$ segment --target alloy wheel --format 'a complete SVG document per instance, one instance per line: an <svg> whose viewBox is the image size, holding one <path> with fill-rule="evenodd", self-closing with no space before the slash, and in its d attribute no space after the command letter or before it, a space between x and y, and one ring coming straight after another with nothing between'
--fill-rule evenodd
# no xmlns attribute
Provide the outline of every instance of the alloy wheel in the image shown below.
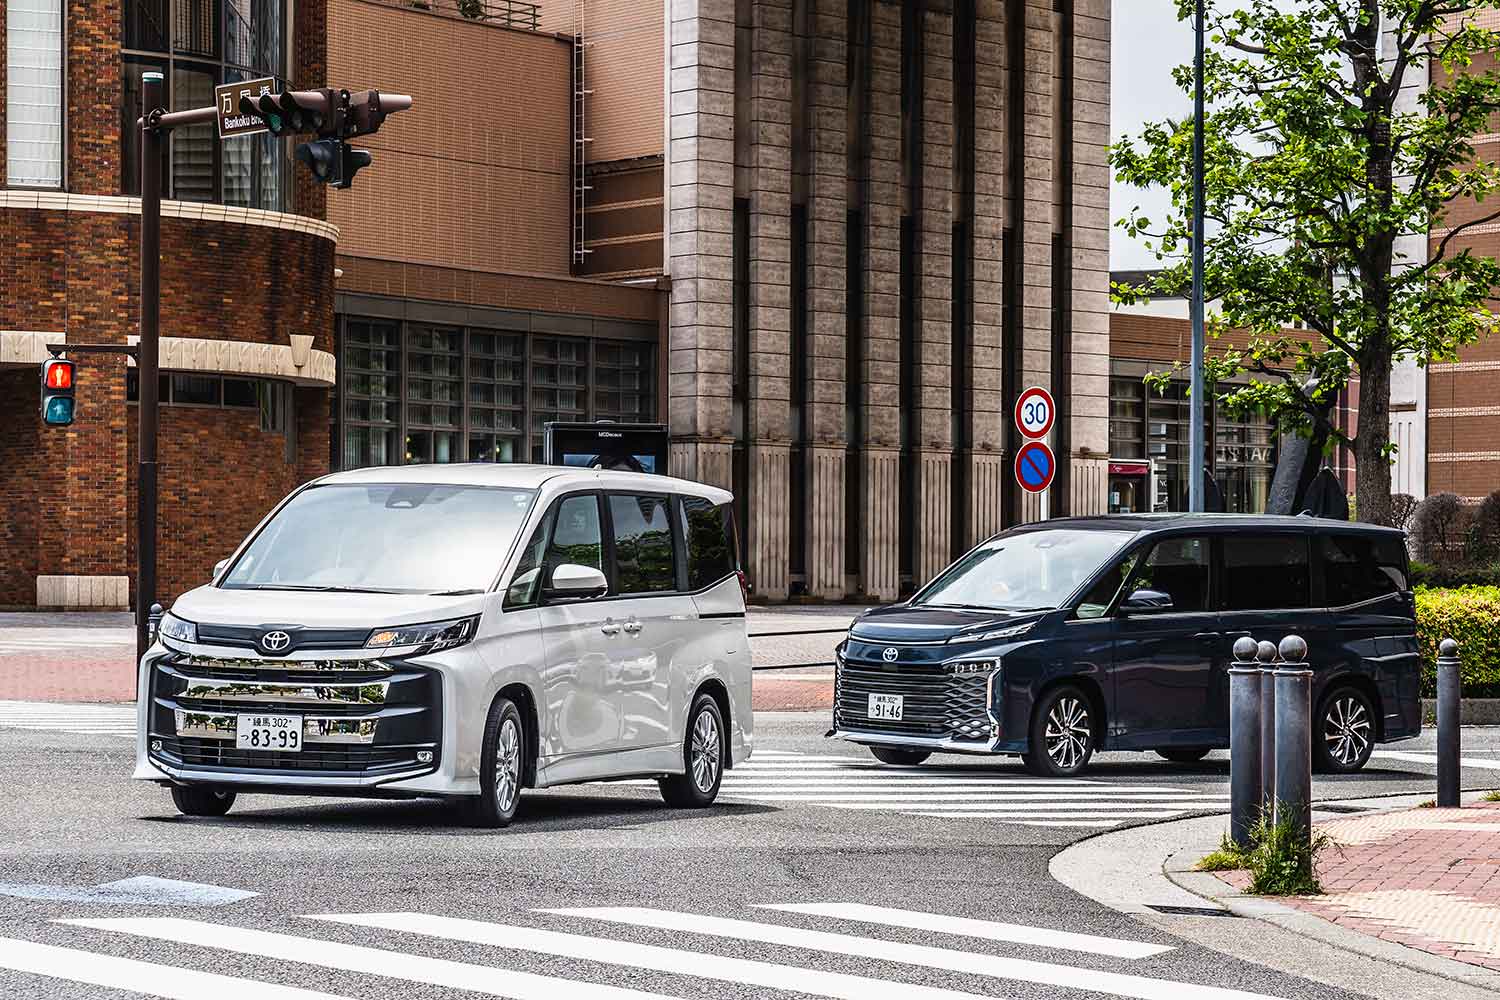
<svg viewBox="0 0 1500 1000"><path fill-rule="evenodd" d="M708 793L713 789L718 775L721 747L719 728L712 712L705 710L700 713L694 725L691 746L691 767L694 783L701 792Z"/></svg>
<svg viewBox="0 0 1500 1000"><path fill-rule="evenodd" d="M497 808L503 813L508 813L514 804L520 789L521 761L521 743L519 727L514 718L507 717L502 722L496 747L495 796Z"/></svg>
<svg viewBox="0 0 1500 1000"><path fill-rule="evenodd" d="M1064 696L1056 701L1048 712L1044 734L1046 750L1055 765L1064 770L1074 770L1086 757L1091 746L1092 732L1088 711L1080 699L1070 696Z"/></svg>
<svg viewBox="0 0 1500 1000"><path fill-rule="evenodd" d="M1351 695L1343 695L1331 701L1326 710L1324 726L1324 738L1329 756L1341 766L1354 765L1362 759L1371 741L1371 721L1366 707L1361 700Z"/></svg>

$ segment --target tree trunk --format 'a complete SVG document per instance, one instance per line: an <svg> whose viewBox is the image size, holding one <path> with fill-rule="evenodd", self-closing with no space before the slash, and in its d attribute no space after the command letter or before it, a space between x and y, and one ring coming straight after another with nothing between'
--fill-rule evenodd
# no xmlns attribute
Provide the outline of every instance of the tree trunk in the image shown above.
<svg viewBox="0 0 1500 1000"><path fill-rule="evenodd" d="M1385 452L1390 440L1390 389L1392 360L1387 350L1369 350L1361 360L1358 391L1358 421L1355 441L1356 481L1356 516L1362 522L1389 526L1392 518L1391 487L1391 464Z"/></svg>

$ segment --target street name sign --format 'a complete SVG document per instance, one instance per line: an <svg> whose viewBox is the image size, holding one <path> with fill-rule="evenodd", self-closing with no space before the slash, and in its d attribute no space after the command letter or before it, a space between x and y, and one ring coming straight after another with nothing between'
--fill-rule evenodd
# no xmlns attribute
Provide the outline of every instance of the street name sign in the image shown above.
<svg viewBox="0 0 1500 1000"><path fill-rule="evenodd" d="M240 110L241 97L257 98L263 94L277 93L277 81L273 78L263 78L215 86L215 102L217 113L218 135L220 139L269 132L267 125L262 116L246 114Z"/></svg>
<svg viewBox="0 0 1500 1000"><path fill-rule="evenodd" d="M1039 386L1033 386L1024 390L1017 399L1014 415L1015 424L1026 438L1043 438L1049 433L1055 420L1055 405L1052 397L1048 390Z"/></svg>
<svg viewBox="0 0 1500 1000"><path fill-rule="evenodd" d="M1041 493L1051 485L1055 474L1055 460L1053 452L1044 442L1033 440L1023 445L1017 453L1015 461L1015 473L1017 481L1024 490L1031 493Z"/></svg>

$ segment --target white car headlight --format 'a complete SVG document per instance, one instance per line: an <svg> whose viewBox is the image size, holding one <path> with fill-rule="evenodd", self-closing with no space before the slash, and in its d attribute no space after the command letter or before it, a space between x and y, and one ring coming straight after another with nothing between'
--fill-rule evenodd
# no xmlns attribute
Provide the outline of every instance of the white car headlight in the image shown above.
<svg viewBox="0 0 1500 1000"><path fill-rule="evenodd" d="M196 624L182 619L169 612L164 615L158 625L158 636L164 638L187 643L194 643L198 641L196 629Z"/></svg>
<svg viewBox="0 0 1500 1000"><path fill-rule="evenodd" d="M1026 634L1036 625L1035 621L977 634L970 633L957 635L948 641L951 643L990 642L1018 638Z"/></svg>
<svg viewBox="0 0 1500 1000"><path fill-rule="evenodd" d="M456 647L472 640L476 633L479 615L462 618L414 625L395 626L373 630L365 644L365 648L421 647L421 652L429 652Z"/></svg>

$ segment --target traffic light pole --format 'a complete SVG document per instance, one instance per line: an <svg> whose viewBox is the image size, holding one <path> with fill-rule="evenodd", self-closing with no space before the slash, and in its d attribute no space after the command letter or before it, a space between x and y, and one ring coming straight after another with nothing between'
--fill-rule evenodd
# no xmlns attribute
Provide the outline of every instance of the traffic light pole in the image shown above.
<svg viewBox="0 0 1500 1000"><path fill-rule="evenodd" d="M143 116L140 123L141 254L140 267L140 323L137 361L139 408L137 499L137 568L135 616L138 661L151 645L149 610L155 598L157 573L159 378L160 252L160 214L163 135L158 122L163 111L163 75L158 72L143 73Z"/></svg>

